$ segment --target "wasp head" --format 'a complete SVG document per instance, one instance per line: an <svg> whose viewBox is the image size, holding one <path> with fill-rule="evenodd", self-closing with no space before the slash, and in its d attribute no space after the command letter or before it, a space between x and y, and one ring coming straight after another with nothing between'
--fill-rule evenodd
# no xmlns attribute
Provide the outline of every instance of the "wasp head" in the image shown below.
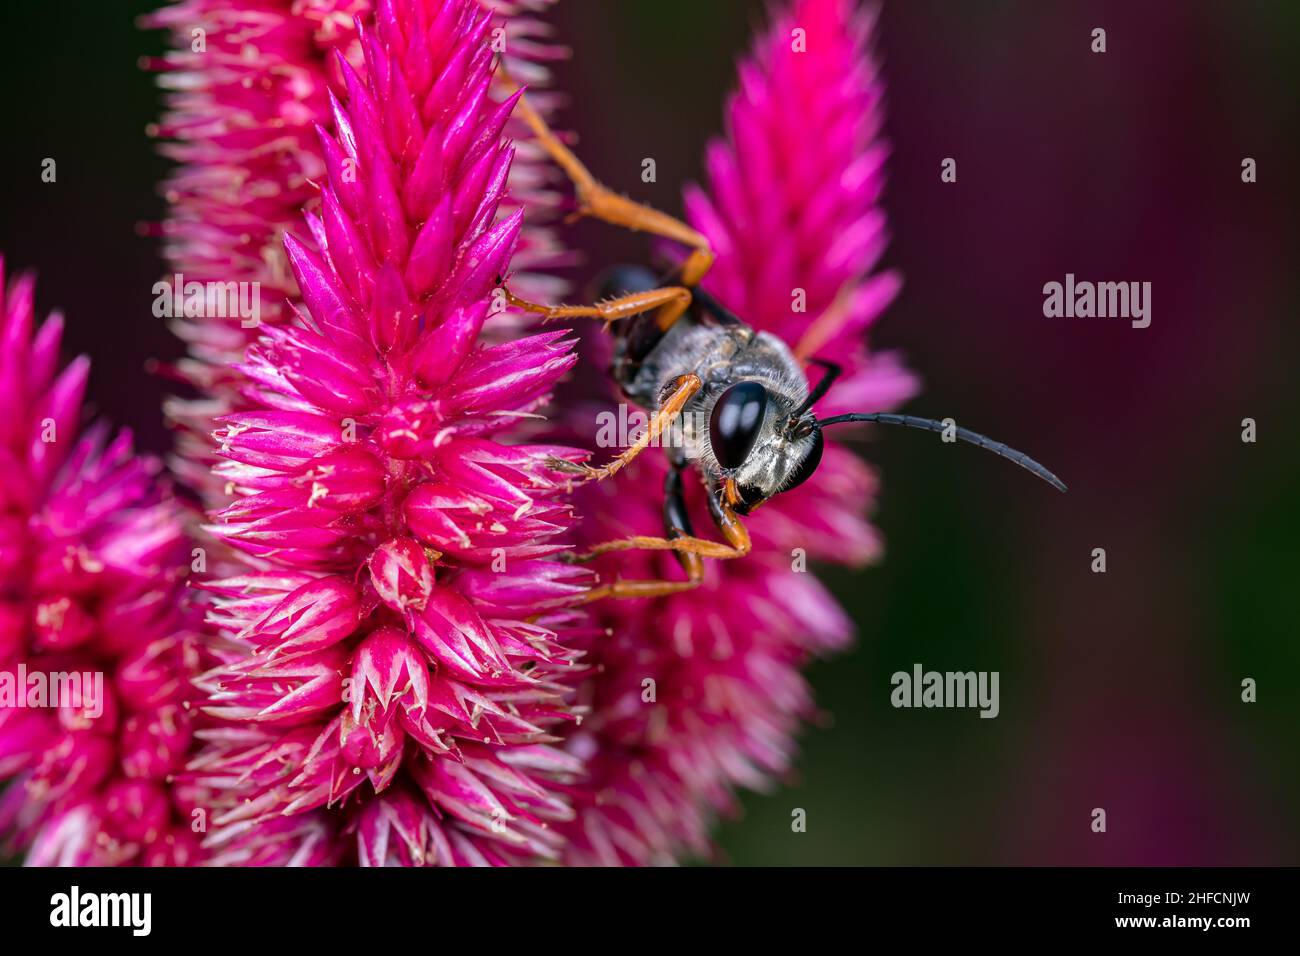
<svg viewBox="0 0 1300 956"><path fill-rule="evenodd" d="M772 496L800 485L813 474L822 459L823 439L815 420L803 407L801 400L784 389L760 381L743 380L727 386L718 396L709 413L709 448L726 500L738 514L746 515Z"/></svg>

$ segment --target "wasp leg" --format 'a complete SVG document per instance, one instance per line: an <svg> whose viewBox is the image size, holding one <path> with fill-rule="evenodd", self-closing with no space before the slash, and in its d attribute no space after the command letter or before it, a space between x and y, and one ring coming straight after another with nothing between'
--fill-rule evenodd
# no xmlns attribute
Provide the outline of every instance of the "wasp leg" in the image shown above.
<svg viewBox="0 0 1300 956"><path fill-rule="evenodd" d="M700 577L681 582L662 580L616 580L606 584L596 586L587 592L577 603L581 604L609 598L616 599L628 599L660 597L695 589L702 582L703 567L700 563Z"/></svg>
<svg viewBox="0 0 1300 956"><path fill-rule="evenodd" d="M714 256L707 238L681 220L613 192L597 180L577 157L553 132L525 95L520 98L517 107L518 114L532 130L538 143L573 182L579 204L578 213L636 231L643 231L679 242L692 250L681 271L682 284L689 287L699 284L714 262ZM507 89L518 89L507 77ZM675 306L664 306L665 312Z"/></svg>
<svg viewBox="0 0 1300 956"><path fill-rule="evenodd" d="M686 581L653 580L616 580L593 588L582 598L582 603L608 598L623 599L657 597L683 592L696 588L703 581L704 566L702 556L681 551L676 555L687 575ZM669 538L690 538L693 533L683 494L680 467L673 467L665 478L664 518L666 534Z"/></svg>
<svg viewBox="0 0 1300 956"><path fill-rule="evenodd" d="M507 301L514 307L543 315L543 321L587 317L600 319L608 323L663 307L656 317L660 330L665 331L682 315L693 299L689 289L679 286L672 286L648 290L621 296L588 306L557 305L550 306L521 299L502 286ZM669 325L663 325L666 315Z"/></svg>
<svg viewBox="0 0 1300 956"><path fill-rule="evenodd" d="M663 400L643 433L634 444L604 465L599 467L570 462L555 458L548 459L547 464L551 468L581 476L582 481L603 480L614 475L654 443L702 387L702 382L698 375L689 373L676 378L672 386L672 390Z"/></svg>
<svg viewBox="0 0 1300 956"><path fill-rule="evenodd" d="M586 561L604 554L632 550L674 551L681 555L724 560L745 557L752 549L752 543L747 530L731 507L714 495L709 495L710 512L716 527L725 539L726 544L696 537L690 534L675 535L670 533L668 537L636 536L613 540L594 546L591 550L571 560Z"/></svg>

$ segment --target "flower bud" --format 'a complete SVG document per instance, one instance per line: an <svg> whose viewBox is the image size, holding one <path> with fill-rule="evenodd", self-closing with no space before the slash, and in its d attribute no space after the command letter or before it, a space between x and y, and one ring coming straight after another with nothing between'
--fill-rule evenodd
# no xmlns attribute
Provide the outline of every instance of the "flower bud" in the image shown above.
<svg viewBox="0 0 1300 956"><path fill-rule="evenodd" d="M381 600L393 609L403 613L408 607L419 611L425 607L434 587L434 573L424 549L412 538L400 537L389 540L374 551L367 562L372 582Z"/></svg>

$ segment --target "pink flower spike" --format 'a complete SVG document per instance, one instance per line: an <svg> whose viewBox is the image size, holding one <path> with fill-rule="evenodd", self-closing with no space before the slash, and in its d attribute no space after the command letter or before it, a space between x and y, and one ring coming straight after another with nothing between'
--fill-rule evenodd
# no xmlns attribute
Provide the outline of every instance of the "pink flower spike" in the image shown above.
<svg viewBox="0 0 1300 956"><path fill-rule="evenodd" d="M792 572L789 555L798 547L809 557L859 565L880 555L879 533L862 518L874 497L875 477L859 459L828 441L821 466L811 481L773 499L747 521L755 549L743 560L713 563L700 589L651 601L601 602L597 618L608 634L590 644L592 718L572 733L567 749L588 762L591 778L578 803L578 818L566 828L569 863L611 865L662 863L707 853L713 818L735 808L734 789L763 787L792 766L800 722L815 711L811 692L800 671L810 657L842 649L852 637L849 619L812 574ZM708 190L688 188L685 201L688 221L707 236L718 258L703 285L746 321L785 340L800 358L832 357L847 373L830 395L871 396L867 409L888 408L909 398L917 384L894 357L869 353L861 337L898 289L896 276L870 274L886 236L880 207L885 149L879 138L883 90L870 49L873 13L848 0L790 0L739 67L739 83L726 108L727 137L708 146ZM661 535L665 462L647 455L620 476L618 491L593 486L577 500L589 544L631 534ZM680 578L672 557L631 551L594 565L603 578ZM711 526L702 497L690 486L687 499L696 528ZM654 679L657 697L652 707L642 699L644 678ZM790 308L795 289L806 296L806 312ZM797 51L791 41L797 27L807 43Z"/></svg>
<svg viewBox="0 0 1300 956"><path fill-rule="evenodd" d="M183 509L157 480L159 462L135 454L128 432L112 437L102 424L79 432L89 363L77 358L61 372L56 368L63 323L57 316L35 326L31 278L21 277L5 288L4 260L0 259L0 574L0 764L0 778L11 778L0 797L0 850L25 853L28 865L115 866L148 863L164 857L175 865L199 862L200 854L189 833L189 801L169 783L188 760L194 720L192 678L201 663L196 638L181 599L190 560Z"/></svg>
<svg viewBox="0 0 1300 956"><path fill-rule="evenodd" d="M230 724L231 733L211 734L193 769L193 783L214 792L219 805L206 843L222 861L267 860L268 827L278 833L285 816L311 818L285 840L338 840L327 855L369 863L524 863L559 857L558 823L572 818L567 792L575 776L573 762L554 749L561 724L574 720L573 687L585 672L564 642L579 622L555 608L579 595L546 582L568 577L543 565L573 521L563 486L544 464L554 455L580 459L576 450L506 443L505 431L548 400L551 389L575 361L569 342L553 332L529 337L480 342L496 277L507 271L522 230L522 211L508 201L511 150L501 141L510 110L492 96L491 18L473 0L391 0L358 29L363 58L337 58L333 132L321 132L328 169L321 182L323 215L285 243L286 260L301 293L297 319L267 330L244 354L243 409L224 418L216 434L234 499L211 515L212 529L232 550L234 573L207 586L224 661L202 677L209 715ZM536 603L478 603L460 577L483 567L537 569ZM310 851L290 841L281 850L292 858Z"/></svg>

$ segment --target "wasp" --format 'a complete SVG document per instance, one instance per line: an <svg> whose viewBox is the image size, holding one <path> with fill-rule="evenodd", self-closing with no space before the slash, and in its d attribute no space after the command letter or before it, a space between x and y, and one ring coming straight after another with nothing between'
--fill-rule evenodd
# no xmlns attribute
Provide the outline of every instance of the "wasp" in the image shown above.
<svg viewBox="0 0 1300 956"><path fill-rule="evenodd" d="M681 220L605 188L521 95L516 108L538 143L573 183L578 215L675 241L691 251L666 279L644 265L617 266L605 272L593 292L593 305L545 305L518 298L500 280L503 294L512 306L551 320L590 318L603 321L615 336L611 377L627 399L647 412L649 421L634 443L602 466L553 460L549 464L580 482L607 480L629 464L679 421L684 441L666 446L670 466L664 486L664 537L635 536L604 542L573 559L583 561L620 550L674 551L687 576L685 581L620 579L592 587L585 600L657 597L693 589L703 581L705 559L738 559L751 552L751 539L741 520L775 495L799 486L815 473L824 452L823 429L854 421L946 432L1017 463L1063 492L1067 488L1059 478L1024 453L949 422L890 413L844 414L818 420L813 409L842 371L833 361L810 359L823 373L811 387L803 364L784 340L755 330L700 287L715 258L706 237ZM710 514L722 541L696 536L683 497L683 471L693 463L705 486Z"/></svg>

